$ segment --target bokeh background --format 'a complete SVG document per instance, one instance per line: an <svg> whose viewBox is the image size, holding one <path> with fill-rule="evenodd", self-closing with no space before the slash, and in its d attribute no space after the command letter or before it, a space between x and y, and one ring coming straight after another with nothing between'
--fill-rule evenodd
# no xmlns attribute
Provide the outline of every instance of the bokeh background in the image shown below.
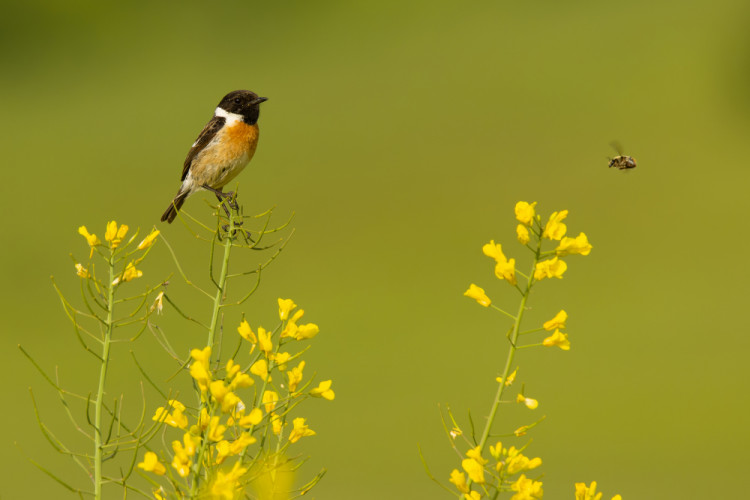
<svg viewBox="0 0 750 500"><path fill-rule="evenodd" d="M48 278L53 274L73 300L78 292L69 252L84 259L87 249L76 228L83 223L100 235L110 218L146 230L156 223L196 273L205 271L206 252L179 226L157 222L177 188L184 155L222 96L231 89L248 88L270 98L262 107L260 146L251 166L239 178L245 211L255 213L275 205L279 223L294 212L295 235L247 305L226 318L234 326L243 312L256 323L272 323L276 297L292 297L322 329L308 357L308 369L334 381L335 402L308 405L305 416L318 435L299 442L299 451L311 456L306 474L325 467L329 473L311 495L323 499L440 498L446 494L427 478L417 453L420 445L433 473L444 481L457 464L442 430L438 405L449 405L464 425L468 409L480 424L487 411L506 352L504 319L461 295L472 281L484 287L497 304L517 307L513 290L493 277L491 262L480 253L482 244L494 238L522 263L526 257L514 239L513 206L517 200L538 201L541 213L569 208L569 232L586 231L595 249L588 258L571 257L565 280L541 284L531 303L533 317L542 321L565 307L573 349L521 351L519 380L541 404L534 413L509 406L499 425L511 429L545 415L527 454L542 457L546 498L573 498L573 482L597 480L607 499L619 492L627 499L735 498L745 485L750 439L748 381L748 210L750 107L750 4L741 0L665 2L635 1L502 2L398 1L360 2L122 2L5 0L0 21L0 141L2 145L2 334L4 395L0 498L66 498L67 493L28 462L31 457L79 486L86 480L46 443L35 422L28 387L33 386L46 421L62 436L74 439L55 396L17 349L18 342L75 390L93 390L97 369L80 350ZM203 336L167 310L162 324L178 346L199 345ZM164 244L153 250L142 279L157 282L175 271ZM631 173L606 169L611 140L619 140L639 164ZM127 352L119 353L113 392L139 379ZM146 363L167 363L146 335L134 348ZM174 279L171 290L199 315L207 306ZM200 194L185 206L196 216L208 213ZM124 402L140 412L141 398L136 389Z"/></svg>

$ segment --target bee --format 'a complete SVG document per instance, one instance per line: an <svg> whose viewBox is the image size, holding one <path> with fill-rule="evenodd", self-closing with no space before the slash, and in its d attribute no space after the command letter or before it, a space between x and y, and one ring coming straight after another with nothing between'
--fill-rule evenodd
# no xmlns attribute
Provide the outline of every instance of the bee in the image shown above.
<svg viewBox="0 0 750 500"><path fill-rule="evenodd" d="M636 160L630 156L622 155L621 150L622 149L618 143L614 142L610 145L617 151L618 155L614 157L609 159L608 167L614 167L621 170L636 168Z"/></svg>

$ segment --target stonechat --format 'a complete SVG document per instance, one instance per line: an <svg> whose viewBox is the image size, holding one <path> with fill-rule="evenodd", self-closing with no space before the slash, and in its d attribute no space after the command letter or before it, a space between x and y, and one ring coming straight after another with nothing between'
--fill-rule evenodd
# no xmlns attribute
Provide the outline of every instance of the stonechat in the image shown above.
<svg viewBox="0 0 750 500"><path fill-rule="evenodd" d="M182 171L182 183L174 199L161 217L161 221L172 222L188 196L201 189L206 189L213 192L218 196L224 195L222 188L238 175L251 160L256 150L259 133L258 123L259 113L259 105L268 99L246 90L239 90L228 93L221 101L215 111L213 117L203 129L187 154Z"/></svg>

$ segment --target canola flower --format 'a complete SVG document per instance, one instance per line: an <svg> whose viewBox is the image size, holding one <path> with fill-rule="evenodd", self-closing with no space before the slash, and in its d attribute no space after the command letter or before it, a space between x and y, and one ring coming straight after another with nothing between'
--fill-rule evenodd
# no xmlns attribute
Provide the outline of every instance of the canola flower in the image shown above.
<svg viewBox="0 0 750 500"><path fill-rule="evenodd" d="M333 401L335 397L331 380L322 381L315 388L306 373L306 361L299 358L303 351L291 355L286 349L310 339L299 330L320 332L314 323L298 324L304 313L289 299L278 299L280 327L268 331L260 325L254 328L243 318L236 330L245 352L256 360L248 365L231 358L221 365L212 362L213 349L209 346L191 349L188 371L199 393L201 408L196 412L177 400L169 400L166 406L156 408L152 420L182 432L180 439L173 439L171 452L167 451L163 457L165 463L170 463L173 474L185 482L179 490L190 491L192 496L207 495L211 498L242 498L250 482L249 471L258 469L257 459L263 456L263 470L272 475L276 469L285 467L287 449L317 434L304 417L293 415L303 400L312 397ZM165 475L159 457L148 451L138 467L155 475ZM157 491L161 497L168 498L165 484ZM291 359L299 359L292 367Z"/></svg>
<svg viewBox="0 0 750 500"><path fill-rule="evenodd" d="M145 247L133 245L138 232L132 233L129 226L112 220L107 223L103 233L103 240L84 225L78 227L78 232L84 239L89 251L88 258L74 264L75 273L79 281L84 308L78 308L66 298L54 279L53 284L60 298L66 314L73 324L78 343L96 359L98 378L92 372L90 379L97 385L85 395L78 394L53 383L74 426L91 440L91 452L75 452L60 440L54 445L58 452L71 456L91 480L92 487L88 492L74 487L45 470L71 491L91 496L96 500L104 498L103 485L108 484L124 484L129 474L125 471L105 472L106 463L122 449L133 449L133 443L140 443L140 429L127 426L121 421L122 413L118 402L112 407L112 399L107 393L110 362L119 345L125 342L131 342L143 332L155 308L144 307L155 287L127 296L123 293L134 288L119 286L144 276L143 270L138 268L149 253L148 247L154 244L153 237ZM167 469L152 451L145 455L143 461L137 464L137 468L159 475L164 475ZM170 403L169 410L162 409L161 415L167 424L177 426L182 423L181 407ZM66 400L71 397L87 401L85 420L77 418ZM18 346L48 381L52 380L24 349ZM119 333L123 328L128 333Z"/></svg>
<svg viewBox="0 0 750 500"><path fill-rule="evenodd" d="M521 426L510 432L494 430L501 404L513 401L535 411L540 405L538 400L527 395L523 388L512 401L505 398L506 389L514 383L518 373L518 367L513 368L515 355L519 349L556 347L563 351L570 350L571 344L567 331L568 314L563 308L542 324L522 330L529 304L530 292L553 278L559 280L563 279L569 267L566 257L589 255L593 248L584 232L575 237L567 237L568 210L554 211L544 224L537 210L537 202L520 201L515 205L514 212L517 223L514 237L532 256L527 274L518 269L516 256L510 256L508 249L492 240L482 246L482 253L493 260L495 278L516 289L522 295L516 313L502 309L491 297L486 288L472 282L464 294L483 307L500 313L511 322L510 331L505 335L509 343L508 353L500 375L496 377L497 387L484 428L479 438L475 440L455 426L448 434L458 450L460 436L468 449L459 467L452 469L448 480L462 499L497 498L501 492L509 492L511 500L531 500L543 498L544 488L539 476L532 475L542 464L541 458L527 456L524 449L529 445L504 447L503 443L489 444L490 435L504 434L525 437L541 420ZM576 483L576 500L600 500L601 494L595 494L596 483L589 487ZM548 336L534 340L541 332L546 332ZM492 460L482 457L488 449ZM448 415L454 424L455 420L449 409Z"/></svg>

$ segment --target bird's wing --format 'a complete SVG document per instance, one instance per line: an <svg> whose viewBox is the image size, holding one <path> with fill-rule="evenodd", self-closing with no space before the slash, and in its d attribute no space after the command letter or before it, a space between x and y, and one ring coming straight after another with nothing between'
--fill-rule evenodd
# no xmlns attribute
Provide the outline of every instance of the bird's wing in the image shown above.
<svg viewBox="0 0 750 500"><path fill-rule="evenodd" d="M225 117L214 116L205 126L189 151L184 163L181 180L185 179L189 171L191 164L200 151L201 151L208 145L225 123Z"/></svg>

